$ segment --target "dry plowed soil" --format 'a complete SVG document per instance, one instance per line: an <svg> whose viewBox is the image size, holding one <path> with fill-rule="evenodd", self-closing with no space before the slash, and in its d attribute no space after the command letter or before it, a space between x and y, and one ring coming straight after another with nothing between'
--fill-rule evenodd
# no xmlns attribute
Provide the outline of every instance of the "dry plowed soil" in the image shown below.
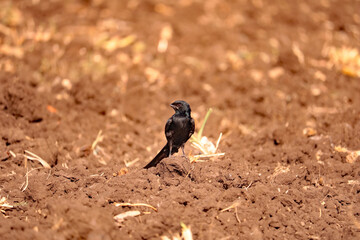
<svg viewBox="0 0 360 240"><path fill-rule="evenodd" d="M158 239L180 235L185 227L189 228L194 239L360 239L360 118L360 46L360 2L355 0L288 1L242 0L237 1L211 0L185 0L173 1L151 0L108 1L102 0L31 0L15 1L1 0L0 5L0 200L0 239ZM164 125L173 112L168 104L179 99L187 101L191 106L197 134L209 108L213 109L202 134L215 144L221 132L223 134L217 151L226 155L207 158L197 158L201 151L188 142L185 147L186 157L179 153L165 159L156 168L142 169L165 144ZM347 52L352 59L349 68L341 57L340 52ZM118 214L135 214L127 217Z"/></svg>

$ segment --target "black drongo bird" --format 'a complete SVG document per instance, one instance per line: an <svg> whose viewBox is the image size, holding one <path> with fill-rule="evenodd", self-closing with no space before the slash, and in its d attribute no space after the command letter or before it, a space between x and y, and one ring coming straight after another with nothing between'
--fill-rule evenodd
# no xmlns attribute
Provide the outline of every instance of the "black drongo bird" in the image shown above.
<svg viewBox="0 0 360 240"><path fill-rule="evenodd" d="M165 126L165 134L167 139L167 143L160 152L156 155L154 159L143 168L155 167L163 158L169 157L176 152L177 152L180 147L182 148L183 155L185 155L184 149L184 145L194 132L195 126L194 120L192 119L190 105L184 101L178 100L169 105L175 110L175 114L169 118Z"/></svg>

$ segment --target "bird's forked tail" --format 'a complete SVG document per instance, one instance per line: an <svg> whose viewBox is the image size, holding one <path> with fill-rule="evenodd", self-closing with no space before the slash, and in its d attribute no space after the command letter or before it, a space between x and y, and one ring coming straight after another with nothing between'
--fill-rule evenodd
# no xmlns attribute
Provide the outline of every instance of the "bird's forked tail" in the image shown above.
<svg viewBox="0 0 360 240"><path fill-rule="evenodd" d="M147 164L144 168L147 169L153 167L154 167L163 159L169 156L169 147L168 142L154 158L152 161Z"/></svg>

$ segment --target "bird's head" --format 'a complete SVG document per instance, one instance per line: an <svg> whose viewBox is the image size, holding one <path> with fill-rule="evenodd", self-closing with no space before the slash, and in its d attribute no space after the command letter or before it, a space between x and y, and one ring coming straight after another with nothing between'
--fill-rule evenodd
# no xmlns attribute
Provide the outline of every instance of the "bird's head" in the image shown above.
<svg viewBox="0 0 360 240"><path fill-rule="evenodd" d="M177 100L170 104L170 106L174 109L176 113L186 113L190 114L191 113L191 109L189 104L186 102L181 100Z"/></svg>

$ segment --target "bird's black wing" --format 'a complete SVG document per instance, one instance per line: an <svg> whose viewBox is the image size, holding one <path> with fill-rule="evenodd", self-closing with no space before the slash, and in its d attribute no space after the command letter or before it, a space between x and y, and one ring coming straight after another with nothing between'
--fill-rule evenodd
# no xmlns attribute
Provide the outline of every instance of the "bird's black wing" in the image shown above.
<svg viewBox="0 0 360 240"><path fill-rule="evenodd" d="M165 126L165 134L168 141L171 139L172 139L174 132L173 128L172 130L173 117L170 117L167 121L167 122Z"/></svg>
<svg viewBox="0 0 360 240"><path fill-rule="evenodd" d="M189 138L192 136L195 130L195 123L193 118L192 117L190 121L191 127L189 134Z"/></svg>

